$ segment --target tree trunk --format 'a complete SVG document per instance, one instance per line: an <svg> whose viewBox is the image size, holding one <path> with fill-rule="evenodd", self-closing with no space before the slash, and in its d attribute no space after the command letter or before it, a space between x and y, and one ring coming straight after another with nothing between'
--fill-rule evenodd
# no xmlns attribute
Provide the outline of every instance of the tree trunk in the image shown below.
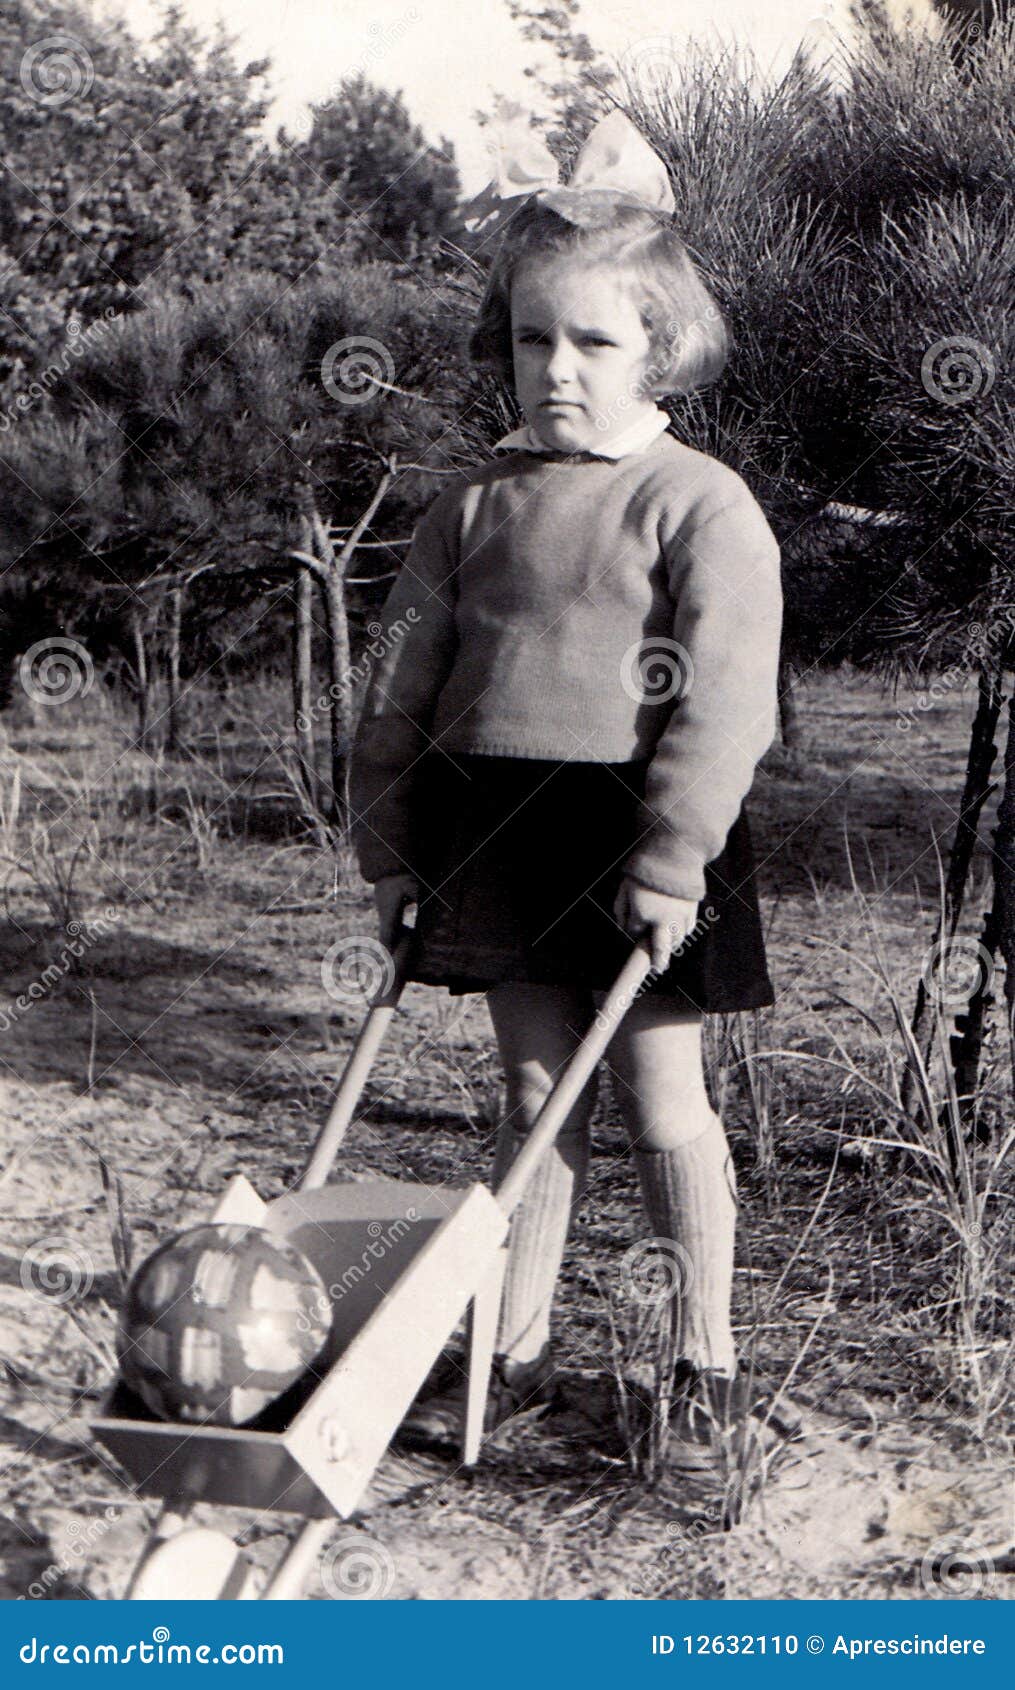
<svg viewBox="0 0 1015 1690"><path fill-rule="evenodd" d="M167 702L167 750L178 751L180 743L180 723L179 712L180 690L180 663L183 597L184 590L182 584L171 588L169 594L169 616L167 662L168 697Z"/></svg>
<svg viewBox="0 0 1015 1690"><path fill-rule="evenodd" d="M350 675L350 651L344 577L338 560L332 554L324 584L325 613L328 636L330 710L329 714L332 800L332 819L336 826L344 828L348 812L348 766L352 740L352 709Z"/></svg>
<svg viewBox="0 0 1015 1690"><path fill-rule="evenodd" d="M150 679L144 622L136 608L131 615L131 623L138 693L138 721L137 746L143 751L148 751L150 704Z"/></svg>
<svg viewBox="0 0 1015 1690"><path fill-rule="evenodd" d="M311 806L316 810L319 802L315 752L312 685L313 579L309 569L300 568L296 576L296 595L293 618L292 681L295 738L298 761ZM301 523L300 549L310 549L310 522Z"/></svg>
<svg viewBox="0 0 1015 1690"><path fill-rule="evenodd" d="M989 1009L994 1001L991 986L999 932L997 885L992 906L984 915L979 942L982 965L978 971L977 984L966 1011L956 1017L956 1032L950 1040L950 1052L963 1125L973 1132L978 1142L987 1142L990 1136L987 1124L977 1113L976 1106Z"/></svg>
<svg viewBox="0 0 1015 1690"><path fill-rule="evenodd" d="M317 508L309 482L296 485L296 504L300 515L301 551L321 587L325 605L325 617L328 640L330 758L331 770L331 819L336 827L344 830L348 819L348 767L353 735L350 646L345 594L346 574L361 541L397 472L397 458L392 454L364 512L350 530L338 554Z"/></svg>
<svg viewBox="0 0 1015 1690"><path fill-rule="evenodd" d="M784 746L791 750L801 749L803 742L802 728L799 717L796 670L792 663L785 661L780 664L778 684L781 739Z"/></svg>
<svg viewBox="0 0 1015 1690"><path fill-rule="evenodd" d="M1012 1019L1015 1008L1015 689L1008 705L1008 727L1004 757L1004 784L993 837L993 855L998 946L1005 965L1005 994L1007 1005L1007 1028L1009 1036L1009 1052L1012 1053Z"/></svg>
<svg viewBox="0 0 1015 1690"><path fill-rule="evenodd" d="M970 866L978 835L979 816L992 788L990 777L996 753L995 739L1003 697L999 672L982 670L979 675L979 692L977 708L971 730L964 784L958 819L950 853L945 885L944 934L947 943L953 938L961 915ZM925 980L921 974L911 1026L914 1039L926 1063L933 1043L933 1014ZM903 1076L901 1098L906 1112L912 1114L915 1101L915 1076L908 1067Z"/></svg>

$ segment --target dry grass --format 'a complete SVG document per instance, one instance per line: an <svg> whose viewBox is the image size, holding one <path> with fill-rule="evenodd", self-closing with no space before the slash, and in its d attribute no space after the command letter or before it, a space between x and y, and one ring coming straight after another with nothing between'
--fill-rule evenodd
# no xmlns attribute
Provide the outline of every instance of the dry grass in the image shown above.
<svg viewBox="0 0 1015 1690"><path fill-rule="evenodd" d="M949 1187L934 1143L916 1146L890 1105L905 1017L933 932L938 877L931 836L951 826L971 701L954 695L920 719L921 744L894 731L894 702L849 677L809 685L801 700L811 751L791 762L774 750L758 778L752 812L779 1004L760 1019L710 1027L711 1071L736 1157L742 1212L734 1315L741 1346L809 1412L813 1433L775 1469L735 1444L718 1490L680 1484L664 1468L643 1475L593 1437L597 1416L614 1417L610 1321L595 1279L608 1286L640 1226L634 1179L607 1087L601 1091L590 1193L562 1275L559 1332L567 1411L506 1431L471 1478L441 1464L392 1467L360 1522L396 1561L395 1596L942 1595L918 1570L931 1550L988 1548L1008 1526L999 1519L1010 1467L1009 1312L996 1298L1012 1189L1009 1159L995 1142ZM114 911L75 972L63 974L0 1032L0 1085L4 1090L0 1182L6 1244L0 1260L0 1330L9 1388L0 1428L12 1530L0 1540L5 1594L20 1595L76 1524L115 1502L123 1516L55 1594L114 1594L141 1540L144 1517L88 1442L87 1421L103 1388L119 1275L169 1229L206 1214L230 1173L243 1170L266 1198L282 1190L301 1165L362 1012L325 994L320 961L335 938L373 933L369 901L348 857L317 844L262 736L281 718L281 693L264 689L225 725L210 699L192 714L200 730L181 758L145 759L109 717L13 724L0 751L0 812L11 919L0 927L8 1011L50 959L72 896L77 921ZM489 1177L500 1087L484 1003L410 986L342 1156L342 1173L460 1182ZM91 842L56 894L29 871L32 832L53 813ZM60 1246L82 1293L68 1302L25 1293L21 1268L43 1241ZM236 1521L263 1559L276 1548L280 1519ZM899 1007L872 965L871 918ZM978 857L968 916L974 931L986 864ZM1000 1596L1004 1577L990 1573L978 1594ZM1003 1064L994 1061L989 1082L1004 1098ZM865 872L852 884L846 836Z"/></svg>

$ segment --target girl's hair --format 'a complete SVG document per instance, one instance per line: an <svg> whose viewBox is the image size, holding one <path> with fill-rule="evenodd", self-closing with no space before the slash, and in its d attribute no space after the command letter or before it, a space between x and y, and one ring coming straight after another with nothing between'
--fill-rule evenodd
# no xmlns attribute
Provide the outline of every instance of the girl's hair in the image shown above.
<svg viewBox="0 0 1015 1690"><path fill-rule="evenodd" d="M650 344L647 388L657 397L670 393L687 393L718 380L728 357L728 336L720 309L695 268L685 246L671 226L650 209L621 203L612 206L609 224L579 228L550 207L534 199L517 211L497 251L468 347L474 361L491 365L510 383L513 373L510 303L512 281L522 262L568 256L588 266L599 265L627 273Z"/></svg>

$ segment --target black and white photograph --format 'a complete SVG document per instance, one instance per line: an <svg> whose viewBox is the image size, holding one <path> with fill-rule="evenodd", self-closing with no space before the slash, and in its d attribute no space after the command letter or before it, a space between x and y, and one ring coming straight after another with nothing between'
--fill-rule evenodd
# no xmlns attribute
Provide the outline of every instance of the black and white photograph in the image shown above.
<svg viewBox="0 0 1015 1690"><path fill-rule="evenodd" d="M45 1660L38 1603L229 1601L896 1605L916 1656L1015 1591L1015 383L1015 8L1000 0L2 0L0 56L0 1597L18 1609L22 1664ZM694 1671L691 1622L657 1607L643 1629L661 1671ZM271 1626L233 1627L239 1664L274 1664ZM516 1670L557 1670L518 1625ZM855 1656L830 1627L805 1652Z"/></svg>

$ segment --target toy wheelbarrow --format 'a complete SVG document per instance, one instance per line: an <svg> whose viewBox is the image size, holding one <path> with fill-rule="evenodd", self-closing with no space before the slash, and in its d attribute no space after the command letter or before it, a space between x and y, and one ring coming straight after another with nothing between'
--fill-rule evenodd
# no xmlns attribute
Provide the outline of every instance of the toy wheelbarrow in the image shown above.
<svg viewBox="0 0 1015 1690"><path fill-rule="evenodd" d="M495 1193L482 1184L456 1189L383 1179L324 1185L405 984L414 932L404 927L395 951L392 983L375 996L346 1065L329 1114L297 1189L266 1205L242 1175L232 1179L211 1220L263 1226L290 1239L318 1269L333 1301L333 1321L319 1382L286 1421L273 1430L164 1421L149 1416L121 1382L113 1387L92 1430L125 1470L140 1494L164 1498L164 1507L131 1580L130 1598L256 1598L254 1568L226 1533L185 1524L198 1501L296 1515L305 1521L259 1599L296 1597L335 1524L353 1514L402 1419L464 1314L467 1318L464 1465L478 1459L500 1306L509 1221L541 1156L547 1151L652 966L647 946L639 939L590 1028L541 1109L527 1139Z"/></svg>

